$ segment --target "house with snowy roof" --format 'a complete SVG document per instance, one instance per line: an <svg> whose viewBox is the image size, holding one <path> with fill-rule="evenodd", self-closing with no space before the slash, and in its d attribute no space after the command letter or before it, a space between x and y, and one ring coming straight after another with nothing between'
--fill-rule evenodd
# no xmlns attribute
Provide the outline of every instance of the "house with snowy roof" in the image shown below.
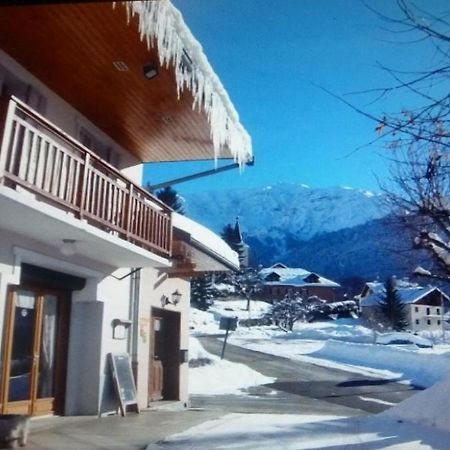
<svg viewBox="0 0 450 450"><path fill-rule="evenodd" d="M445 310L450 304L450 298L438 288L430 286L423 287L399 280L398 285L397 292L401 302L405 305L406 315L406 319L408 323L408 328L412 331L433 331L442 329ZM361 317L369 321L383 322L383 317L379 310L379 303L384 298L385 292L385 288L383 284L378 282L372 282L365 285L360 296L360 307Z"/></svg>
<svg viewBox="0 0 450 450"><path fill-rule="evenodd" d="M261 269L258 274L262 284L262 297L267 300L279 300L289 296L300 296L303 298L315 297L331 302L338 300L341 285L318 274L301 268L291 268L281 263L276 263L270 267Z"/></svg>
<svg viewBox="0 0 450 450"><path fill-rule="evenodd" d="M30 5L9 4L0 8L0 341L1 356L0 412L36 415L99 415L114 412L120 404L110 370L111 354L123 358L122 370L129 370L127 389L136 381L136 402L141 408L163 399L188 403L188 323L191 277L206 271L238 270L238 256L215 234L186 217L179 215L142 187L145 162L151 174L155 162L225 159L241 167L252 159L252 143L226 91L179 12L168 0L121 2L34 2Z"/></svg>

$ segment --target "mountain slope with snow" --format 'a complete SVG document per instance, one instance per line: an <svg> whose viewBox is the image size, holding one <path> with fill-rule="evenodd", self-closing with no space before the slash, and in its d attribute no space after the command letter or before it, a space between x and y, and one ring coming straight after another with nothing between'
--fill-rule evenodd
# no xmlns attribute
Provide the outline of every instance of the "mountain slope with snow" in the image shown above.
<svg viewBox="0 0 450 450"><path fill-rule="evenodd" d="M414 259L404 255L410 243L388 219L382 196L366 191L342 187L314 189L298 184L279 184L271 187L198 193L185 196L187 215L220 233L225 225L233 222L238 215L245 240L250 245L253 263L266 266L281 261L291 266L303 267L320 273L330 278L340 280L354 275L368 279L378 277L383 278L394 273L400 276L409 274L415 263Z"/></svg>
<svg viewBox="0 0 450 450"><path fill-rule="evenodd" d="M283 234L288 231L298 234L302 239L306 240L318 234L329 232L362 224L370 220L382 217L386 214L381 205L380 196L367 191L363 191L344 187L313 189L301 184L278 184L273 186L243 190L212 191L185 195L187 214L215 231L220 232L226 223L234 223L235 217L239 216L242 231L253 236L265 235L269 232L275 234L281 229Z"/></svg>

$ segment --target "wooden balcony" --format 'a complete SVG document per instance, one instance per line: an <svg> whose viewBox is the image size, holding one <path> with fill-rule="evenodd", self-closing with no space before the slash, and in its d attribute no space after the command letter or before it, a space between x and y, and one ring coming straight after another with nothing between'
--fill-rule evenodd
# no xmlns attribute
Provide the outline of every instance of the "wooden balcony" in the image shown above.
<svg viewBox="0 0 450 450"><path fill-rule="evenodd" d="M20 186L36 195L39 200L59 207L94 226L163 257L171 256L172 235L171 210L148 192L126 178L116 169L19 100L13 96L2 106L0 120L4 120L3 136L0 154L0 183L14 188Z"/></svg>

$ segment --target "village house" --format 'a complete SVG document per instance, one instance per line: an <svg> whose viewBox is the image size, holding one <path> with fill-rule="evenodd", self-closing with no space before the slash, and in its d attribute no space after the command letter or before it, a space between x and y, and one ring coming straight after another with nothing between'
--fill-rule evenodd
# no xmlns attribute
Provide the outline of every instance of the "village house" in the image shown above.
<svg viewBox="0 0 450 450"><path fill-rule="evenodd" d="M142 187L144 162L232 159L242 165L252 159L251 142L225 90L181 16L168 0L153 2L91 2L1 7L0 12L0 90L1 94L0 209L0 321L1 356L0 413L87 415L106 414L118 408L107 358L109 354L130 354L140 408L162 399L188 403L187 379L188 322L191 276L207 271L238 270L238 256L216 234L187 218L177 214Z"/></svg>
<svg viewBox="0 0 450 450"><path fill-rule="evenodd" d="M262 297L267 300L280 300L285 298L286 296L293 297L298 295L304 299L314 297L331 302L337 301L340 293L340 285L337 283L314 273L301 268L290 268L281 263L277 263L267 268L262 268L259 272L259 277L262 283Z"/></svg>
<svg viewBox="0 0 450 450"><path fill-rule="evenodd" d="M444 314L450 302L450 298L443 292L439 289L431 286L423 287L415 285L399 280L397 291L399 299L405 307L406 319L410 330L414 332L419 331L431 331L442 330ZM384 319L379 309L379 304L382 300L385 294L385 289L383 284L378 282L370 282L365 285L359 298L361 317L370 322L383 323Z"/></svg>

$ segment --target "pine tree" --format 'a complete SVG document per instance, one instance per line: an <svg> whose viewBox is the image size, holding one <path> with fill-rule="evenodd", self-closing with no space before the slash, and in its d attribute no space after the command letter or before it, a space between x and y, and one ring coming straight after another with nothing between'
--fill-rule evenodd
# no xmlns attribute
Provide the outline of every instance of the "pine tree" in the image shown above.
<svg viewBox="0 0 450 450"><path fill-rule="evenodd" d="M213 304L213 300L215 295L215 290L211 279L211 275L207 274L191 280L191 305L197 308L205 311Z"/></svg>
<svg viewBox="0 0 450 450"><path fill-rule="evenodd" d="M394 277L390 277L385 283L385 294L378 304L378 309L380 313L384 318L389 328L396 331L400 331L404 330L408 327L408 323L406 319L406 311L405 306L402 302L398 293L396 285L396 281Z"/></svg>
<svg viewBox="0 0 450 450"><path fill-rule="evenodd" d="M176 212L183 215L185 213L182 199L177 192L177 191L170 186L164 188L157 191L156 194L157 198L171 208Z"/></svg>
<svg viewBox="0 0 450 450"><path fill-rule="evenodd" d="M237 251L236 247L236 243L235 236L234 227L230 224L228 224L223 227L221 235L222 239L234 250Z"/></svg>

